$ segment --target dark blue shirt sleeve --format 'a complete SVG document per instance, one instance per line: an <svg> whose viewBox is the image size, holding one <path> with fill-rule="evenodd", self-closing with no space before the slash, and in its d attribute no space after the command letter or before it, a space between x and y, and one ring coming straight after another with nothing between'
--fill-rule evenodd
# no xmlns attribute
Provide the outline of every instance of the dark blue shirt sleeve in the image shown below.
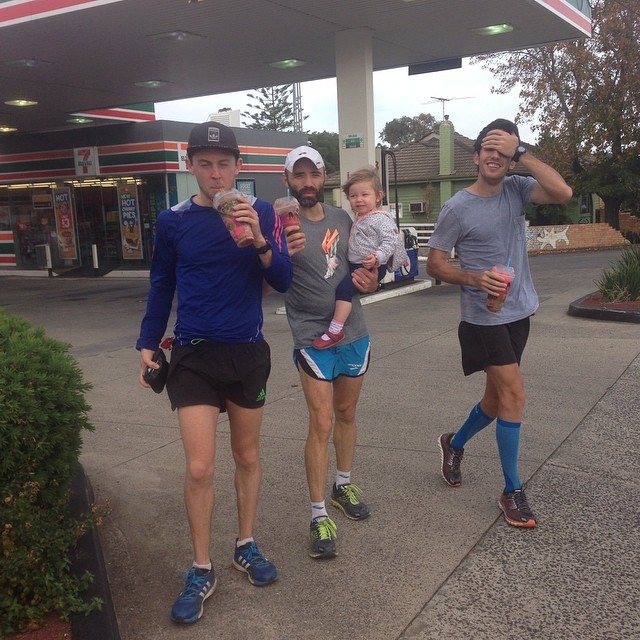
<svg viewBox="0 0 640 640"><path fill-rule="evenodd" d="M176 253L174 245L169 238L168 230L170 223L168 211L158 217L152 262L150 272L150 284L146 312L141 324L140 336L136 344L136 349L157 349L164 336L171 310L176 284Z"/></svg>
<svg viewBox="0 0 640 640"><path fill-rule="evenodd" d="M267 283L275 290L282 293L288 289L292 281L292 263L287 248L283 226L272 205L264 201L257 201L253 205L259 215L261 230L266 239L272 246L272 258L271 265L264 270L264 277Z"/></svg>

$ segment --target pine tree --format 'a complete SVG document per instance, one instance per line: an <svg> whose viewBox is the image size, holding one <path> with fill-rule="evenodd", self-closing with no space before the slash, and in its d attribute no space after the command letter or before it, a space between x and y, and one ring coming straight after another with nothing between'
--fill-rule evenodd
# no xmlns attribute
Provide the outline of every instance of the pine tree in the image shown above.
<svg viewBox="0 0 640 640"><path fill-rule="evenodd" d="M294 116L292 96L293 92L293 85L282 85L258 89L256 93L249 93L248 97L256 102L247 104L248 108L255 110L255 112L246 111L242 113L243 117L251 119L245 123L248 128L265 130L284 131L294 131Z"/></svg>

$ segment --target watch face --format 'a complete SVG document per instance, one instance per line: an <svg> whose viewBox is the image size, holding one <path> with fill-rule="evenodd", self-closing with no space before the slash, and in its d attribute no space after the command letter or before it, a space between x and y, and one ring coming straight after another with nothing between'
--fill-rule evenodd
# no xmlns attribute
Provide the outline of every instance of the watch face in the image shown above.
<svg viewBox="0 0 640 640"><path fill-rule="evenodd" d="M517 152L518 154L522 154L526 152L526 148L522 145L517 147Z"/></svg>

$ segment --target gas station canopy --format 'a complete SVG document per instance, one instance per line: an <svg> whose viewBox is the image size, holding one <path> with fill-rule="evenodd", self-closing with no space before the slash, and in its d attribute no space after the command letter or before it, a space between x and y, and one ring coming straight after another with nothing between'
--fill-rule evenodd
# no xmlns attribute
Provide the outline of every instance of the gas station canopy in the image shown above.
<svg viewBox="0 0 640 640"><path fill-rule="evenodd" d="M69 127L70 114L105 108L194 97L327 78L336 76L336 37L352 30L370 32L373 71L433 63L478 54L523 48L590 35L590 5L584 0L345 0L0 0L0 127L15 128L21 133ZM5 103L21 99L37 103L30 106L14 106Z"/></svg>

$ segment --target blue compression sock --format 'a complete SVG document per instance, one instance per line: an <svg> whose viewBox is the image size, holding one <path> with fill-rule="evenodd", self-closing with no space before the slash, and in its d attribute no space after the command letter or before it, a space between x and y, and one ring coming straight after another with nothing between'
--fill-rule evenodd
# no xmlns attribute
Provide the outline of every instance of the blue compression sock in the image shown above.
<svg viewBox="0 0 640 640"><path fill-rule="evenodd" d="M479 402L471 411L467 419L454 436L451 441L451 445L455 448L463 448L466 443L481 430L493 422L494 418L486 415L482 409Z"/></svg>
<svg viewBox="0 0 640 640"><path fill-rule="evenodd" d="M497 418L496 436L500 459L505 480L505 492L511 492L522 487L518 472L518 459L519 439L521 422L510 422Z"/></svg>

